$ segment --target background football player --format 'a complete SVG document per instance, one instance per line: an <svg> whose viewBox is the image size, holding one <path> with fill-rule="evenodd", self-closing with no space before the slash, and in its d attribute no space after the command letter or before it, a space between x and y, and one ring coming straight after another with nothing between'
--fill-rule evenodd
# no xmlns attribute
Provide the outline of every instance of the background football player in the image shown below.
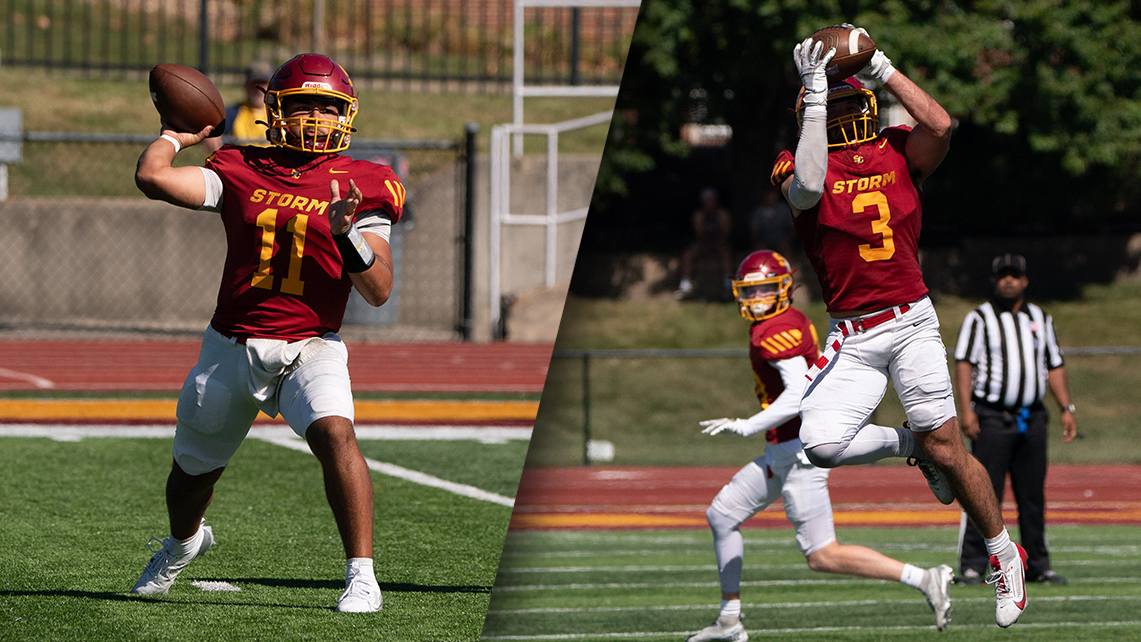
<svg viewBox="0 0 1141 642"><path fill-rule="evenodd" d="M1004 628L1016 622L1025 607L1025 552L1009 538L986 470L964 448L957 423L951 383L937 317L920 270L917 245L923 215L919 186L939 165L949 149L952 122L944 108L908 78L878 49L862 73L886 88L917 123L916 128L893 127L878 131L878 113L874 94L852 77L830 85L825 71L836 50L822 51L822 43L808 39L794 48L794 59L804 84L796 107L802 130L795 153L786 150L779 155L771 178L790 203L798 236L818 276L831 320L823 358L806 374L810 381L801 404L801 437L808 460L821 467L868 463L887 457L916 457L937 498L946 505L957 499L984 536L994 574L987 581L995 585L997 623ZM866 423L884 395L890 377L909 421L903 430Z"/></svg>
<svg viewBox="0 0 1141 642"><path fill-rule="evenodd" d="M751 254L739 265L732 287L742 317L751 321L749 352L761 411L746 419L718 419L700 422L704 433L714 435L728 430L746 437L765 431L766 453L744 466L716 496L706 513L713 535L721 588L721 611L712 624L687 638L688 642L728 641L739 642L748 639L741 615L740 588L744 548L740 525L781 497L788 520L795 526L797 544L812 570L901 582L923 592L936 616L937 629L944 630L951 608L948 589L953 573L947 564L925 570L896 560L863 546L840 544L836 539L827 481L830 471L812 465L804 454L799 436L801 422L798 412L809 366L819 357L816 329L803 313L791 306L792 275L787 260L779 254L765 249Z"/></svg>
<svg viewBox="0 0 1141 642"><path fill-rule="evenodd" d="M302 54L281 65L271 78L265 98L270 147L222 147L200 167L171 167L178 150L201 142L212 128L193 134L165 129L140 157L135 182L147 196L187 208L219 211L226 230L227 254L215 314L203 338L199 361L187 377L178 402L173 466L165 488L171 533L147 566L132 592L146 594L165 594L182 568L215 544L212 528L202 524L216 483L260 410L272 417L279 415L307 442L322 466L326 492L347 556L346 589L336 604L339 612L379 611L383 599L373 570L373 493L371 476L358 447L353 428L354 409L347 366L347 350L337 335L352 287L375 307L385 303L394 287L389 228L400 219L406 192L390 168L338 155L349 145L358 103L351 79L339 65L324 55Z"/></svg>

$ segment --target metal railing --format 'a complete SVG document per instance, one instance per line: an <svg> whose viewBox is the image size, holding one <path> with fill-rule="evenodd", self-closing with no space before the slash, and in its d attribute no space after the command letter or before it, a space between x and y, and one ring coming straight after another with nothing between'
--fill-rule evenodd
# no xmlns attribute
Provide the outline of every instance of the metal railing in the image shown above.
<svg viewBox="0 0 1141 642"><path fill-rule="evenodd" d="M144 72L157 63L179 63L193 66L216 77L227 74L236 80L251 60L262 59L278 64L303 51L322 52L339 61L355 79L393 89L420 90L427 88L462 91L476 85L479 91L507 91L511 87L516 35L512 29L515 8L510 0L31 0L0 0L0 58L2 64L73 69L106 75ZM573 85L617 85L620 79L638 8L568 7L534 7L523 10L523 44L528 82Z"/></svg>

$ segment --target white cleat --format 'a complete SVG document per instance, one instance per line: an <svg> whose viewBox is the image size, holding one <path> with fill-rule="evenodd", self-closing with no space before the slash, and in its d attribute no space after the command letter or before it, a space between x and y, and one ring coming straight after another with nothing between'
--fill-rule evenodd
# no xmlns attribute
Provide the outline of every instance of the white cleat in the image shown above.
<svg viewBox="0 0 1141 642"><path fill-rule="evenodd" d="M927 570L928 578L921 589L925 596L929 605L935 614L936 626L939 631L943 631L951 620L950 615L952 608L949 592L949 587L952 582L954 574L952 568L946 565L941 565Z"/></svg>
<svg viewBox="0 0 1141 642"><path fill-rule="evenodd" d="M1025 588L1025 570L1027 555L1024 549L1013 541L1011 545L1016 547L1017 555L1004 568L995 554L990 557L990 563L993 572L984 582L995 585L996 608L996 622L1001 628L1006 628L1016 623L1028 604Z"/></svg>
<svg viewBox="0 0 1141 642"><path fill-rule="evenodd" d="M748 635L743 625L743 616L720 616L709 625L698 632L685 638L685 642L744 642L748 641Z"/></svg>
<svg viewBox="0 0 1141 642"><path fill-rule="evenodd" d="M204 526L204 519L201 527L202 537L196 550L180 556L175 556L172 552L173 538L162 540L152 537L147 546L154 554L131 592L136 594L153 595L166 594L179 573L193 560L208 551L215 543L210 526ZM150 544L159 542L163 547L157 550Z"/></svg>
<svg viewBox="0 0 1141 642"><path fill-rule="evenodd" d="M347 581L347 588L338 600L336 611L344 613L369 613L381 610L383 601L381 591L375 578L368 578L357 576Z"/></svg>

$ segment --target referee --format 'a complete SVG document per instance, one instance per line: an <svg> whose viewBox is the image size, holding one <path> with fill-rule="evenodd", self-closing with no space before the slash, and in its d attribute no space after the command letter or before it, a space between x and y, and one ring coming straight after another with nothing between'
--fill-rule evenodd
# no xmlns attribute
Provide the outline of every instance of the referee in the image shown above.
<svg viewBox="0 0 1141 642"><path fill-rule="evenodd" d="M973 455L987 468L1000 503L1008 471L1017 505L1021 542L1028 555L1026 580L1060 585L1068 582L1051 569L1044 533L1044 487L1047 464L1047 433L1048 413L1042 402L1047 387L1060 405L1064 444L1073 440L1078 432L1066 379L1062 350L1058 347L1052 317L1036 305L1023 300L1028 283L1025 258L1016 254L1003 254L992 261L994 298L968 313L960 331L955 352L956 366L955 386L961 430L971 440ZM960 537L960 569L965 584L979 584L989 564L983 538L963 513Z"/></svg>

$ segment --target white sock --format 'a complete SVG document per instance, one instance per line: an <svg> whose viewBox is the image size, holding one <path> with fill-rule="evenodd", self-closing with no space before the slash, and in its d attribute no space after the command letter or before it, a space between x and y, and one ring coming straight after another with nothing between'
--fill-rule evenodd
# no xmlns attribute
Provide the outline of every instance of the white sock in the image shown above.
<svg viewBox="0 0 1141 642"><path fill-rule="evenodd" d="M1006 562L1011 560L1014 555L1017 555L1016 550L1012 545L1007 529L1004 527L998 536L990 539L985 539L985 543L988 554L997 556L1001 562Z"/></svg>
<svg viewBox="0 0 1141 642"><path fill-rule="evenodd" d="M923 585L927 578L927 571L914 566L910 564L905 564L901 577L899 581L904 584L913 588L920 589Z"/></svg>
<svg viewBox="0 0 1141 642"><path fill-rule="evenodd" d="M349 558L347 561L346 579L351 581L355 577L359 577L363 579L370 579L375 580L373 558Z"/></svg>
<svg viewBox="0 0 1141 642"><path fill-rule="evenodd" d="M720 617L731 616L739 616L741 612L741 603L740 599L734 599L728 600L722 599L721 602Z"/></svg>
<svg viewBox="0 0 1141 642"><path fill-rule="evenodd" d="M172 554L178 557L187 555L197 550L201 543L203 532L200 526L196 533L187 539L177 539L171 536L172 543L171 550Z"/></svg>

